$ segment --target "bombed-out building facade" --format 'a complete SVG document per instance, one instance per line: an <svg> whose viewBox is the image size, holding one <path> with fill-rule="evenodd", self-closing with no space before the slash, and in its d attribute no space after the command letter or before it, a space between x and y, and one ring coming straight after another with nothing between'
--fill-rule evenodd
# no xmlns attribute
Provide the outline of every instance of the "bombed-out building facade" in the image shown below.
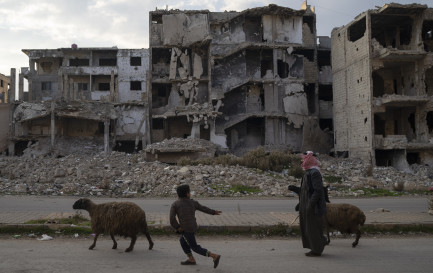
<svg viewBox="0 0 433 273"><path fill-rule="evenodd" d="M418 4L402 5L392 3L377 9L364 12L347 25L332 31L332 65L334 100L334 147L336 153L346 153L351 157L359 157L381 166L392 166L405 171L409 164L418 163L433 165L433 13L433 9Z"/></svg>
<svg viewBox="0 0 433 273"><path fill-rule="evenodd" d="M0 103L8 103L8 95L9 91L10 77L0 73Z"/></svg>
<svg viewBox="0 0 433 273"><path fill-rule="evenodd" d="M204 140L234 154L240 155L261 145L268 150L289 150L295 152L311 150L327 154L332 148L333 104L330 37L316 37L316 17L313 9L304 3L300 10L272 5L235 12L210 12L206 10L157 10L149 13L149 49L83 48L73 45L69 48L49 49L22 49L29 58L29 67L21 68L18 85L18 97L12 105L9 154L19 154L30 145L44 143L52 148L62 143L71 148L70 140L97 140L103 143L104 151L144 149L149 159L162 159L157 153L197 153L203 149L171 147L164 149L164 145L150 145L172 139L189 139ZM28 83L28 92L23 92L26 79Z"/></svg>
<svg viewBox="0 0 433 273"><path fill-rule="evenodd" d="M103 142L106 151L124 144L125 149L131 146L137 147L149 142L146 135L148 120L146 93L148 63L148 49L88 48L80 48L73 44L70 48L48 49L24 49L23 52L29 56L29 67L22 68L19 77L19 98L13 106L10 153L18 154L32 142L41 142L53 147L55 143L64 143L69 147L68 140L73 139L91 140ZM23 83L25 78L28 82L28 92L24 92Z"/></svg>
<svg viewBox="0 0 433 273"><path fill-rule="evenodd" d="M188 137L205 139L226 148L233 153L241 154L258 146L263 146L269 150L280 149L295 151L310 149L326 153L332 146L332 98L332 77L330 63L330 38L320 37L318 46L316 31L316 17L310 7L305 4L299 11L274 5L237 12L224 12L164 10L151 11L149 16L150 36L150 105L151 141L155 142L175 137Z"/></svg>

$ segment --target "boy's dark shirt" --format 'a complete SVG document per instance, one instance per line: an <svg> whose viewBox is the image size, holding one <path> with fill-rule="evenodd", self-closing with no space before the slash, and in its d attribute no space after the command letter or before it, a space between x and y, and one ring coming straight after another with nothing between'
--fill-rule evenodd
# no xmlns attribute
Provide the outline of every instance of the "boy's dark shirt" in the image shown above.
<svg viewBox="0 0 433 273"><path fill-rule="evenodd" d="M180 226L184 232L196 232L198 228L195 216L195 211L197 210L201 211L205 213L214 215L216 211L205 206L203 206L198 202L192 199L186 198L180 198L174 202L171 207L170 212L170 223L173 228L177 230ZM178 216L179 222L176 219L176 215Z"/></svg>

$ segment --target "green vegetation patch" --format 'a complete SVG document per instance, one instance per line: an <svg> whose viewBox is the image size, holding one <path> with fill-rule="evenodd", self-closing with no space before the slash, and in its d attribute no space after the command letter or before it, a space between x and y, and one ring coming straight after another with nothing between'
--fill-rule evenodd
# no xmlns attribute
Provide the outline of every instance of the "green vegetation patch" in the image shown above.
<svg viewBox="0 0 433 273"><path fill-rule="evenodd" d="M252 186L248 186L239 184L234 184L236 185L233 185L227 190L233 193L238 193L236 192L243 193L256 193L261 192L260 188Z"/></svg>
<svg viewBox="0 0 433 273"><path fill-rule="evenodd" d="M337 176L329 175L324 175L324 180L329 183L337 183L341 184L342 182L342 178Z"/></svg>

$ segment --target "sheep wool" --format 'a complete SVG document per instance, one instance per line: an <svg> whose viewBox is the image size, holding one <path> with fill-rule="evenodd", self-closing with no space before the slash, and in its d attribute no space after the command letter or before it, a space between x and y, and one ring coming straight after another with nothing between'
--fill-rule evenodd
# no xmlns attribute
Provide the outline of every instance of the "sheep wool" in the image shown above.
<svg viewBox="0 0 433 273"><path fill-rule="evenodd" d="M326 230L327 234L327 243L330 244L329 230L334 229L347 234L356 233L356 240L352 243L352 247L357 247L358 243L361 236L360 226L364 225L366 218L365 214L357 207L353 205L349 204L343 204L327 203L327 212L324 218L324 226Z"/></svg>
<svg viewBox="0 0 433 273"><path fill-rule="evenodd" d="M149 234L148 229L145 212L137 205L131 202L112 202L100 204L96 204L87 198L82 198L73 203L73 209L83 209L89 212L91 220L91 226L92 230L95 234L94 243L88 248L91 249L95 247L98 236L103 233L109 234L114 243L112 249L117 249L117 243L114 236L117 235L131 238L130 246L124 251L129 252L133 250L137 238L137 234L141 232L146 235L149 243L149 249L152 249L154 244Z"/></svg>

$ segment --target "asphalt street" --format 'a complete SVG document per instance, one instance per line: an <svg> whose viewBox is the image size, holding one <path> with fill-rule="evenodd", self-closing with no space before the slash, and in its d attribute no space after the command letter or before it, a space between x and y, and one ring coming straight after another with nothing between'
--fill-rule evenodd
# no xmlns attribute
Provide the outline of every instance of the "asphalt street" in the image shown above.
<svg viewBox="0 0 433 273"><path fill-rule="evenodd" d="M223 256L217 269L213 269L213 264L211 258L195 255L198 265L192 266L181 266L180 261L185 259L179 244L177 237L154 237L155 245L154 250L147 250L148 243L143 237L139 237L135 249L130 254L123 251L129 245L129 240L119 239L118 250L111 250L112 242L108 237L100 238L94 250L87 249L91 243L91 239L80 238L74 239L55 238L48 241L41 241L25 238L18 239L0 238L0 272L103 272L107 273L116 272L247 272L310 272L331 273L340 272L362 273L389 272L403 273L430 272L433 264L431 255L433 242L433 237L366 238L361 241L359 246L355 248L350 247L352 239L335 239L325 248L324 255L320 257L307 257L303 254L308 250L302 248L300 239L288 239L284 238L268 239L236 238L228 236L224 237L197 237L198 241L202 246Z"/></svg>

